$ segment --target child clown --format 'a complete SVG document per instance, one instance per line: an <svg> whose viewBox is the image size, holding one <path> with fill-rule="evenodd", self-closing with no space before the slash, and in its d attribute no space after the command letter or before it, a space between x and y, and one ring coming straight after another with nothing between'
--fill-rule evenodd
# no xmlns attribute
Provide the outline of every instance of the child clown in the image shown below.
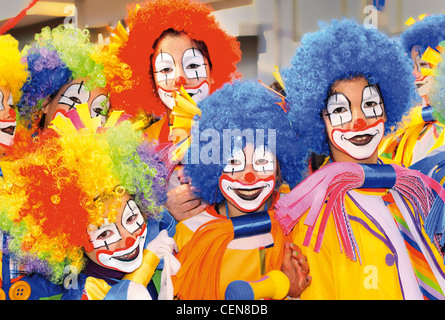
<svg viewBox="0 0 445 320"><path fill-rule="evenodd" d="M290 289L288 295L296 298L310 283L308 266L301 254L297 257L292 251L299 252L298 248L290 243L291 238L285 237L273 217L273 205L279 197L279 187L284 181L292 186L299 180L297 151L299 146L284 111L280 105L280 98L257 82L236 82L231 85L227 84L199 105L203 113L192 130L192 141L185 167L185 173L197 195L210 204L205 211L177 224L175 237L179 250L178 258L181 263L181 270L174 279L175 292L178 299L223 299L228 285L234 280L257 281L269 270L282 270L290 280Z"/></svg>
<svg viewBox="0 0 445 320"><path fill-rule="evenodd" d="M289 115L298 136L306 147L306 153L330 154L324 166L313 173L294 190L280 200L277 206L277 219L285 230L293 226L294 242L301 247L309 262L313 279L311 286L301 294L301 299L444 299L445 281L443 263L439 251L427 238L423 226L423 217L428 214L432 200L427 197L429 190L422 181L418 191L405 193L395 187L401 181L394 178L404 168L394 165L385 165L378 155L377 147L386 131L397 123L412 104L415 91L412 69L399 45L375 29L367 29L353 21L345 19L323 27L320 31L305 36L292 61L292 66L283 72L290 111ZM357 165L361 168L357 174L373 179L365 185L362 181L350 189L337 189L333 183L324 184L324 178L339 168L346 184L351 178ZM294 207L303 196L296 193L307 188L307 183L323 182L312 190L319 193L308 205L312 210L305 211L301 206ZM411 253L414 246L422 258L425 274L419 271L416 258ZM323 196L338 192L342 200L331 207L334 195L325 203ZM292 207L290 214L295 224L289 222L283 212ZM406 169L403 174L412 177L417 176L417 172ZM422 210L416 205L422 201L429 204ZM412 242L405 238L409 229ZM425 279L429 279L429 286L425 286ZM424 181L426 177L415 178Z"/></svg>

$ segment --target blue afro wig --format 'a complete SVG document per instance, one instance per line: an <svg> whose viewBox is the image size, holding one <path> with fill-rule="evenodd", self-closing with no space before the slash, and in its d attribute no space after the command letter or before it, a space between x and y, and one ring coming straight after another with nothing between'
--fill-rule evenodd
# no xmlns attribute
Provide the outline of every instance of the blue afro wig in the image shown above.
<svg viewBox="0 0 445 320"><path fill-rule="evenodd" d="M52 46L44 47L32 46L28 52L26 58L28 65L28 70L30 74L28 81L24 84L23 89L24 94L18 105L19 114L24 121L34 121L33 117L37 115L37 111L41 106L41 102L46 98L57 93L62 86L69 82L72 77L72 72L63 62L60 58L56 50Z"/></svg>
<svg viewBox="0 0 445 320"><path fill-rule="evenodd" d="M303 38L301 46L297 49L290 66L282 72L285 85L287 103L290 109L289 117L300 141L307 148L306 153L330 154L325 127L321 114L333 83L338 80L349 79L357 77L363 77L371 84L375 84L379 86L384 102L387 119L385 126L388 133L403 117L419 98L414 85L414 77L410 63L406 58L399 42L389 38L375 29L367 29L353 21L346 19L340 21L334 19L331 24L322 28L318 32L306 34Z"/></svg>
<svg viewBox="0 0 445 320"><path fill-rule="evenodd" d="M197 189L196 194L209 204L220 203L225 199L219 189L219 179L227 162L226 151L222 150L229 142L229 148L233 148L233 141L241 138L244 147L248 140L245 134L252 131L255 137L255 146L266 145L271 151L275 151L283 181L292 188L300 181L306 166L300 153L301 148L285 112L279 104L282 100L277 94L273 93L258 82L252 81L236 81L232 84L226 84L207 98L198 104L202 112L201 118L197 121L192 130L192 144L188 151L187 158L188 162L185 166L185 174L190 177L192 186ZM216 148L209 148L210 144ZM199 146L199 153L196 157L197 151ZM209 157L213 161L208 161ZM237 134L235 130L239 130Z"/></svg>
<svg viewBox="0 0 445 320"><path fill-rule="evenodd" d="M445 40L445 14L439 15L433 15L427 16L422 20L418 21L400 35L400 39L402 43L404 50L410 59L411 50L414 45L420 45L422 54L430 45L433 49L443 40Z"/></svg>

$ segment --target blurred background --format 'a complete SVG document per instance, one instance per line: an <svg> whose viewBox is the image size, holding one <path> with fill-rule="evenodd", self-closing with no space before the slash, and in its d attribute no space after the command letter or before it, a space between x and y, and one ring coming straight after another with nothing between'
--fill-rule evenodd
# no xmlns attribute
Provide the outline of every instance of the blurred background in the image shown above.
<svg viewBox="0 0 445 320"><path fill-rule="evenodd" d="M245 78L260 79L266 83L272 83L274 79L272 73L276 65L280 68L288 66L296 48L304 34L318 30L318 22L346 17L351 18L370 27L375 27L390 36L396 36L408 28L405 23L411 18L416 19L423 14L445 14L445 0L277 0L203 0L210 3L221 26L230 34L237 37L240 42L243 55L239 68ZM86 27L90 30L93 42L107 41L109 34L105 26L115 27L120 20L125 25L126 7L129 3L142 2L135 0L40 0L29 9L26 15L8 32L16 38L22 47L32 40L34 34L38 32L45 26L53 27L63 23L71 23L80 28ZM30 4L32 0L0 0L0 27Z"/></svg>

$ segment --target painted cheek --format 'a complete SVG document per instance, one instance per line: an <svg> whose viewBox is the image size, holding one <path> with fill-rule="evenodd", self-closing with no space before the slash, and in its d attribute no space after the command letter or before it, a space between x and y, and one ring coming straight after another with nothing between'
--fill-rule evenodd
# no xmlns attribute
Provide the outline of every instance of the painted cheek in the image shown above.
<svg viewBox="0 0 445 320"><path fill-rule="evenodd" d="M88 244L84 246L84 250L88 253L92 252L93 250L94 252L94 245L91 243Z"/></svg>
<svg viewBox="0 0 445 320"><path fill-rule="evenodd" d="M16 117L16 113L11 107L9 110L9 114L10 118L11 118L15 119Z"/></svg>

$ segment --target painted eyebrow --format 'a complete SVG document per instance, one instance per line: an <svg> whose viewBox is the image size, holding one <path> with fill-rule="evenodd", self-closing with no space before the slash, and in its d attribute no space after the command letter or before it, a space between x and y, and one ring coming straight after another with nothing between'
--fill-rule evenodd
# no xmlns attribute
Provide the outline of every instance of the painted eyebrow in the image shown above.
<svg viewBox="0 0 445 320"><path fill-rule="evenodd" d="M78 93L79 95L81 90L81 89L84 83L84 81L82 81L79 86Z"/></svg>
<svg viewBox="0 0 445 320"><path fill-rule="evenodd" d="M135 202L134 201L133 199L128 199L130 200L127 200L126 206L128 206L128 207L131 211L132 212L132 216L138 215L134 212L134 211L132 207L130 206L129 202L131 201ZM143 228L143 224L140 224L137 220L136 223L137 224L139 229L142 229ZM123 226L123 221L121 223ZM136 202L135 205L137 206Z"/></svg>

